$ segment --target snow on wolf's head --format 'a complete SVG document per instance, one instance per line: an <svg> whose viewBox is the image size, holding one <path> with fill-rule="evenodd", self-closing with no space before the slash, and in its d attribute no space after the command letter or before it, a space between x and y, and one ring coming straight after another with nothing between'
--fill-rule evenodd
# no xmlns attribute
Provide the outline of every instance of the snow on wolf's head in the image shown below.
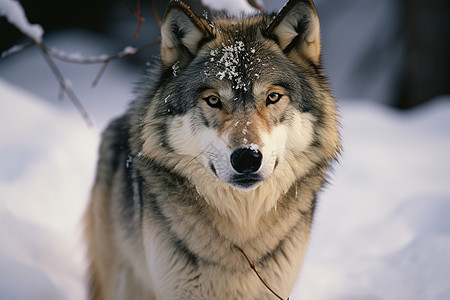
<svg viewBox="0 0 450 300"><path fill-rule="evenodd" d="M338 125L336 108L320 66L321 47L319 23L316 11L312 1L288 1L279 14L207 19L198 17L181 1L172 1L167 8L161 30L162 38L161 42L162 80L149 105L142 137L144 154L176 170L192 181L199 191L210 199L224 191L231 192L234 197L244 197L268 195L267 208L271 208L281 194L285 192L306 173L316 166L334 158L339 148Z"/></svg>

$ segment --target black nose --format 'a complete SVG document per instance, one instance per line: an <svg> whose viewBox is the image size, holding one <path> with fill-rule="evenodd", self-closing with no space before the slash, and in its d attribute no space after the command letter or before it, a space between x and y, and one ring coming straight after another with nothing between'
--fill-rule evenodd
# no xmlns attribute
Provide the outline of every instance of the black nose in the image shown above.
<svg viewBox="0 0 450 300"><path fill-rule="evenodd" d="M257 149L242 147L244 148L239 148L234 151L231 155L231 163L233 167L238 173L242 173L247 174L255 172L260 168L262 160L262 153Z"/></svg>

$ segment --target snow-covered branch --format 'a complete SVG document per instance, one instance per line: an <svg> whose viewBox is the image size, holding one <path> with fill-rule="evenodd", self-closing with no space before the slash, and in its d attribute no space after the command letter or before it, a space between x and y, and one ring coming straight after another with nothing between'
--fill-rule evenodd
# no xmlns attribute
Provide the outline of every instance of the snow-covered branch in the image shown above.
<svg viewBox="0 0 450 300"><path fill-rule="evenodd" d="M111 61L134 55L151 47L158 45L161 42L158 40L138 48L128 46L118 53L114 55L101 55L93 57L85 57L81 54L70 54L58 49L49 47L43 42L43 38L44 31L41 25L37 24L30 24L20 3L14 0L0 0L0 16L4 17L13 25L22 32L25 36L31 40L31 43L20 45L16 45L5 51L1 55L1 59L11 55L16 54L35 44L41 51L45 61L51 70L58 82L63 93L67 94L69 98L84 119L88 126L92 125L91 118L73 89L69 79L64 76L53 59L54 58L67 62L81 64L103 64L100 70L94 80L93 85L95 86L101 77L109 63ZM140 15L140 2L138 8L136 15L141 23L143 19Z"/></svg>
<svg viewBox="0 0 450 300"><path fill-rule="evenodd" d="M0 0L0 16L4 16L8 21L18 29L36 45L38 46L42 53L45 61L48 65L58 82L62 91L66 93L89 127L93 125L89 115L74 91L69 79L64 76L50 56L48 48L43 44L42 37L44 33L42 26L35 24L30 24L26 16L22 7L19 2L12 0ZM21 51L26 47L23 46L14 46L5 52L8 54L1 53L2 58L13 53L17 53Z"/></svg>

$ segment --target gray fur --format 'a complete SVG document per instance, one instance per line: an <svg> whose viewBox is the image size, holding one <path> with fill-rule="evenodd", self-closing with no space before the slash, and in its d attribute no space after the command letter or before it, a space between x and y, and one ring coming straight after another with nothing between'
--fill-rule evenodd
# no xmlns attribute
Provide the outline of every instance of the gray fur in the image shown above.
<svg viewBox="0 0 450 300"><path fill-rule="evenodd" d="M96 180L86 218L90 263L90 298L96 299L276 299L256 276L241 253L239 247L252 259L261 275L277 293L287 298L297 277L306 249L318 193L323 186L330 163L335 159L340 148L336 107L317 59L320 55L320 47L310 48L305 44L314 42L293 39L290 45L284 49L278 42L296 19L309 21L300 23L309 40L315 31L309 27L318 16L311 1L290 1L278 16L251 16L233 20L219 19L207 21L196 16L181 2L171 1L164 22L177 22L175 27L163 26L162 62L153 68L137 87L137 98L125 115L112 122L103 135ZM257 178L262 179L248 188L229 181L224 174L236 172L230 169L228 152L240 147L256 147L271 158L263 162ZM223 108L208 107L202 98L209 90L219 95ZM285 94L279 104L267 104L265 92L274 88ZM196 140L203 141L205 131L216 141L199 152ZM277 131L286 135L285 144L299 147L278 146ZM196 38L196 45L185 39L186 33ZM231 52L233 56L232 68L227 60ZM278 23L288 28L278 32Z"/></svg>

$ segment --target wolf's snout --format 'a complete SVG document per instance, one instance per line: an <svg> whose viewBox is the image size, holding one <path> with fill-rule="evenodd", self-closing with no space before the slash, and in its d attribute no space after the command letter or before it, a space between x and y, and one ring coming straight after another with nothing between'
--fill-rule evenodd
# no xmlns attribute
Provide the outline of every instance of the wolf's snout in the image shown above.
<svg viewBox="0 0 450 300"><path fill-rule="evenodd" d="M238 173L249 174L255 172L260 168L262 161L262 153L257 149L255 149L244 147L235 150L231 155L231 163L233 167Z"/></svg>

